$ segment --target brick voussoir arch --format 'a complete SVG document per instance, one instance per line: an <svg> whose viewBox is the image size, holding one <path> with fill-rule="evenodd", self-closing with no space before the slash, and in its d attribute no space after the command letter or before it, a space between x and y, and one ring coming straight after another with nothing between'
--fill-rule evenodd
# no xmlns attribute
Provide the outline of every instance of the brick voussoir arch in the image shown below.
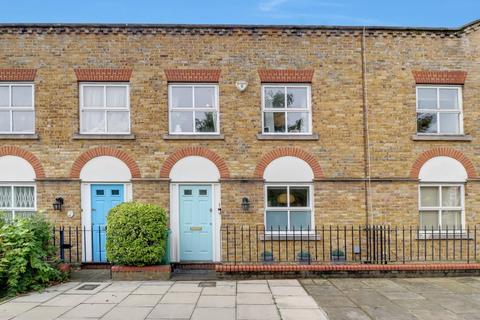
<svg viewBox="0 0 480 320"><path fill-rule="evenodd" d="M80 173L84 165L89 161L94 158L102 156L109 156L114 157L122 161L129 169L133 178L141 178L140 170L135 160L128 154L124 151L108 147L98 147L88 150L83 153L77 158L72 166L70 173L70 178L80 178Z"/></svg>
<svg viewBox="0 0 480 320"><path fill-rule="evenodd" d="M425 151L421 154L417 158L412 166L410 173L410 177L413 179L418 179L420 171L423 165L429 160L435 157L444 156L452 158L460 162L464 167L466 171L469 178L473 178L477 177L476 171L473 164L470 159L461 152L452 148L446 147L439 147L429 150Z"/></svg>
<svg viewBox="0 0 480 320"><path fill-rule="evenodd" d="M259 178L263 178L264 171L271 162L276 159L282 157L289 156L298 158L305 161L311 168L313 172L315 179L319 179L323 177L323 172L318 162L315 157L310 154L302 149L294 147L281 147L271 151L264 155L257 165L254 174L255 177Z"/></svg>
<svg viewBox="0 0 480 320"><path fill-rule="evenodd" d="M36 178L45 178L45 172L42 165L40 161L34 154L30 152L15 146L2 146L0 149L0 157L5 156L16 156L22 158L31 164L34 170Z"/></svg>
<svg viewBox="0 0 480 320"><path fill-rule="evenodd" d="M230 176L229 170L227 165L223 158L213 151L204 147L196 146L194 147L186 147L178 150L173 153L166 159L161 168L160 173L160 178L169 178L170 172L173 167L177 162L183 158L191 156L198 156L206 158L214 163L217 167L219 171L221 179L229 178Z"/></svg>

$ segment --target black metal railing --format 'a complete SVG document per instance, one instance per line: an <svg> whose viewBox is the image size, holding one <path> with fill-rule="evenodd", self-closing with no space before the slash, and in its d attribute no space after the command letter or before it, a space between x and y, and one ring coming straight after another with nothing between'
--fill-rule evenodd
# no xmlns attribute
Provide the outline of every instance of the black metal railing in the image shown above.
<svg viewBox="0 0 480 320"><path fill-rule="evenodd" d="M107 262L105 250L106 230L106 226L93 226L89 228L77 226L54 226L52 229L52 240L54 245L57 249L57 256L62 261L70 263L95 262Z"/></svg>
<svg viewBox="0 0 480 320"><path fill-rule="evenodd" d="M273 228L265 229L262 225L252 226L224 225L221 229L222 253L222 262L235 264L250 263L268 264L273 263L311 264L362 263L378 264L420 262L429 263L453 261L460 262L476 262L478 254L477 245L477 226L461 228L445 228L441 230L430 228L414 226L371 225L365 226L322 226L311 229L291 229Z"/></svg>

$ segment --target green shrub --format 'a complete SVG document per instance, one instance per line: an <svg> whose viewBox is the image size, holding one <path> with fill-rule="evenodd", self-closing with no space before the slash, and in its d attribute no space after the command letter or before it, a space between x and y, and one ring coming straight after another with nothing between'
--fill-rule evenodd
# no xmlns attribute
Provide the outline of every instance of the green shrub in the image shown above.
<svg viewBox="0 0 480 320"><path fill-rule="evenodd" d="M11 296L21 292L41 289L53 281L63 280L63 274L58 270L56 261L54 261L55 251L51 241L51 226L43 219L35 217L24 219L17 219L7 223L2 223L0 230L0 296L5 295Z"/></svg>
<svg viewBox="0 0 480 320"><path fill-rule="evenodd" d="M114 264L142 266L159 264L165 254L168 234L166 213L164 209L156 205L131 202L121 204L111 209L107 218L107 236L106 245L107 259Z"/></svg>

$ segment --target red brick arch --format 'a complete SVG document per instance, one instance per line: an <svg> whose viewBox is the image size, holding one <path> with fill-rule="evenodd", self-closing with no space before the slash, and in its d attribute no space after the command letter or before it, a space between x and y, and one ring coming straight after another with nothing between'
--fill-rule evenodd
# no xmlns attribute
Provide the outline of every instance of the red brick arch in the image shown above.
<svg viewBox="0 0 480 320"><path fill-rule="evenodd" d="M70 173L71 178L80 178L80 173L84 165L89 161L94 158L102 156L109 156L114 157L124 162L129 169L133 178L141 178L140 170L136 162L130 155L123 151L116 149L108 147L97 147L86 151L77 158L72 166Z"/></svg>
<svg viewBox="0 0 480 320"><path fill-rule="evenodd" d="M195 146L197 147L186 147L178 150L171 154L163 164L160 171L160 178L169 178L170 172L173 167L177 162L183 158L190 156L198 156L206 158L213 162L217 167L219 171L221 179L228 178L230 176L228 168L223 158L213 151L203 147Z"/></svg>
<svg viewBox="0 0 480 320"><path fill-rule="evenodd" d="M254 173L255 177L259 178L263 178L263 175L266 168L272 161L278 158L288 156L295 157L304 160L311 168L316 179L322 178L323 174L322 170L317 160L310 154L302 149L294 147L282 147L271 151L264 155L257 165Z"/></svg>
<svg viewBox="0 0 480 320"><path fill-rule="evenodd" d="M28 162L33 168L37 178L45 178L45 172L41 163L39 159L32 153L15 146L4 146L0 148L0 156L16 156L22 158Z"/></svg>
<svg viewBox="0 0 480 320"><path fill-rule="evenodd" d="M410 173L410 177L413 179L418 179L420 170L425 163L432 158L440 156L444 156L452 158L460 162L464 167L466 171L469 178L473 178L477 176L473 164L468 157L467 157L461 152L452 148L444 147L440 147L425 151L421 154L418 157L412 166Z"/></svg>

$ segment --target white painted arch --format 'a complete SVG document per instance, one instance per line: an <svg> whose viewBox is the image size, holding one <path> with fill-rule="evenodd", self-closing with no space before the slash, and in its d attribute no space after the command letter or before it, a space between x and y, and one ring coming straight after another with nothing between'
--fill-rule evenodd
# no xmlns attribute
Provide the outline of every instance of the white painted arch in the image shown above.
<svg viewBox="0 0 480 320"><path fill-rule="evenodd" d="M34 169L30 163L24 159L20 157L8 155L0 157L0 181L7 182L31 182L36 179L36 175Z"/></svg>
<svg viewBox="0 0 480 320"><path fill-rule="evenodd" d="M274 160L268 165L264 171L263 177L265 181L270 182L311 182L314 178L314 174L312 169L308 163L301 159L296 157L288 156L283 156L285 157L280 157Z"/></svg>
<svg viewBox="0 0 480 320"><path fill-rule="evenodd" d="M444 156L440 156L430 159L424 163L420 170L419 174L419 178L421 182L465 182L468 177L467 171L459 161L450 157Z"/></svg>
<svg viewBox="0 0 480 320"><path fill-rule="evenodd" d="M210 160L206 158L198 156L189 156L181 159L175 163L170 172L169 177L172 182L218 182L220 179L220 173L216 165Z"/></svg>
<svg viewBox="0 0 480 320"><path fill-rule="evenodd" d="M132 176L129 168L124 162L117 158L109 156L99 156L88 161L83 167L80 173L80 178L82 181L95 182L126 182L131 180Z"/></svg>

